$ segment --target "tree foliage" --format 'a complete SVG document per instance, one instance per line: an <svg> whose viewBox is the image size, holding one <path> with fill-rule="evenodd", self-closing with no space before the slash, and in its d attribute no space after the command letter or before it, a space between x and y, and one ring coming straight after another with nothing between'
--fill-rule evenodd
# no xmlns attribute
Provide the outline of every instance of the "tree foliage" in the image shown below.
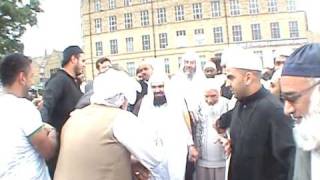
<svg viewBox="0 0 320 180"><path fill-rule="evenodd" d="M7 53L18 52L23 52L24 46L21 40L21 36L25 33L27 26L33 26L37 24L37 13L42 12L40 5L40 0L0 0L0 57Z"/></svg>

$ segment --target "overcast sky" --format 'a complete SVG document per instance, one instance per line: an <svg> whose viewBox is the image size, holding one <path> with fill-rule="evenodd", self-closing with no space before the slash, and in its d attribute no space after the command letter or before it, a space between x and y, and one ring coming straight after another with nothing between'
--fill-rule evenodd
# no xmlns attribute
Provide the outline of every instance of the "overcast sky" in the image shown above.
<svg viewBox="0 0 320 180"><path fill-rule="evenodd" d="M26 33L23 38L23 41L25 45L25 54L32 57L44 55L46 49L49 54L53 49L62 50L69 45L82 45L81 34L80 6L81 0L41 0L42 4L41 7L45 12L38 15L38 25L28 29ZM320 24L318 20L320 17L320 12L318 8L320 4L320 0L298 0L297 7L307 11L309 26L309 28L311 31L320 33Z"/></svg>

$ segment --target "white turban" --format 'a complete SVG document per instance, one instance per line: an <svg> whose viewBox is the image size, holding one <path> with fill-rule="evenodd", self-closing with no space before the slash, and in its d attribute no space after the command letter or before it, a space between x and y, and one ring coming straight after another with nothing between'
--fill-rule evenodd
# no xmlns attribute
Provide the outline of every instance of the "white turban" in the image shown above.
<svg viewBox="0 0 320 180"><path fill-rule="evenodd" d="M137 91L141 91L141 87L137 81L131 77L128 76L125 72L119 71L113 69L109 69L109 70L104 73L103 73L96 77L93 83L93 94L90 100L91 103L102 104L110 106L119 107L123 104L124 100L127 99L130 104L134 104L134 103L136 99L136 93Z"/></svg>
<svg viewBox="0 0 320 180"><path fill-rule="evenodd" d="M222 55L222 64L225 64L227 68L236 68L249 70L262 71L262 62L260 58L259 57L248 50L246 50L240 47L231 47L233 48L229 48L225 49Z"/></svg>
<svg viewBox="0 0 320 180"><path fill-rule="evenodd" d="M221 88L221 83L217 80L213 78L208 78L210 79L205 79L202 83L201 87L203 91L204 92L210 90L217 90L219 93Z"/></svg>
<svg viewBox="0 0 320 180"><path fill-rule="evenodd" d="M182 58L183 61L187 60L190 61L199 61L199 57L196 53L192 51L189 51L185 53Z"/></svg>
<svg viewBox="0 0 320 180"><path fill-rule="evenodd" d="M216 70L217 69L215 64L213 62L209 61L207 61L203 69L205 70L207 68L214 68Z"/></svg>

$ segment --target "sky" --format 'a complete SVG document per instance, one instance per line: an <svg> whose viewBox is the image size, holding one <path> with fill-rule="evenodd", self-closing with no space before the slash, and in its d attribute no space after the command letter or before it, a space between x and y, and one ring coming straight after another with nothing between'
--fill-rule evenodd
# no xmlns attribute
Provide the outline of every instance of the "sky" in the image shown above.
<svg viewBox="0 0 320 180"><path fill-rule="evenodd" d="M53 49L61 51L66 47L70 45L82 45L81 34L80 6L81 0L41 0L42 5L41 6L44 11L45 12L38 15L38 25L33 27L29 28L23 37L22 40L25 45L25 54L32 57L41 56L45 55L45 51L50 54ZM320 17L320 13L318 9L320 2L319 0L297 0L297 7L306 11L308 16L309 30L315 32L320 33L320 23L317 21Z"/></svg>

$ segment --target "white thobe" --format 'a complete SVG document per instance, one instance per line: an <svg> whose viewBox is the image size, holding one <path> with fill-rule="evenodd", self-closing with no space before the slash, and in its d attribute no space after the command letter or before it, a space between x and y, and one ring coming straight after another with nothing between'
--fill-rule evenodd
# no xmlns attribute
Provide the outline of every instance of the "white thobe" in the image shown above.
<svg viewBox="0 0 320 180"><path fill-rule="evenodd" d="M183 118L183 111L176 106L172 106L165 104L160 107L156 107L149 103L149 107L145 106L147 102L141 102L143 103L141 107L140 112L138 116L142 121L146 123L149 128L154 132L156 137L155 140L159 146L164 146L165 151L166 151L168 167L169 172L170 180L183 180L185 173L186 161L188 150L188 145L192 143L192 138L190 134Z"/></svg>

